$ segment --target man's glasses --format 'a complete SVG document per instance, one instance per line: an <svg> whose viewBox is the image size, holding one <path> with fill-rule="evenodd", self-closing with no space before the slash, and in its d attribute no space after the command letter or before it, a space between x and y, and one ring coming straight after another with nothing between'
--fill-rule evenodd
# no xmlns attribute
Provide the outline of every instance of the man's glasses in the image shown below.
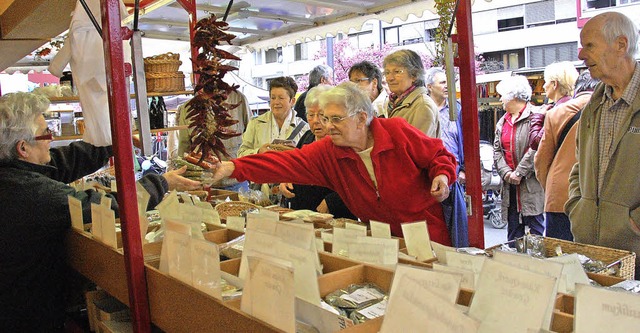
<svg viewBox="0 0 640 333"><path fill-rule="evenodd" d="M388 71L384 70L383 75L387 77L392 75L394 76L398 76L406 72L404 69L396 69L398 70Z"/></svg>
<svg viewBox="0 0 640 333"><path fill-rule="evenodd" d="M355 79L352 79L350 80L352 83L359 84L359 83L367 81L368 83L370 80L370 78L359 78Z"/></svg>
<svg viewBox="0 0 640 333"><path fill-rule="evenodd" d="M355 114L351 114L353 115L341 116L333 116L329 117L323 116L320 117L320 120L323 125L327 125L329 122L334 125L336 125L348 118L351 117L355 116Z"/></svg>
<svg viewBox="0 0 640 333"><path fill-rule="evenodd" d="M53 134L51 130L47 127L45 131L45 134L39 136L35 136L34 139L34 140L38 141L45 140L53 140Z"/></svg>

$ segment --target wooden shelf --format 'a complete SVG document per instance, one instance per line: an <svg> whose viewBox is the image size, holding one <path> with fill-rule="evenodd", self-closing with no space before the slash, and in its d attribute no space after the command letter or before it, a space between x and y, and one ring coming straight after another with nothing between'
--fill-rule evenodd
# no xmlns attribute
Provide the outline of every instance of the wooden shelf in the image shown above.
<svg viewBox="0 0 640 333"><path fill-rule="evenodd" d="M165 96L182 95L190 95L194 92L190 90L188 91L184 91L162 92L150 92L146 95L149 97ZM67 102L71 103L80 101L78 96L66 96L64 97L49 97L50 102L57 103L63 103ZM135 94L131 94L130 97L133 98L135 97Z"/></svg>
<svg viewBox="0 0 640 333"><path fill-rule="evenodd" d="M180 126L170 127L168 128L152 129L149 131L153 134L155 134L161 132L167 132L172 131L183 130L188 129L188 125L182 125ZM82 139L82 135L65 135L61 136L54 136L54 141L75 140ZM134 134L138 134L139 132L137 130L132 133Z"/></svg>

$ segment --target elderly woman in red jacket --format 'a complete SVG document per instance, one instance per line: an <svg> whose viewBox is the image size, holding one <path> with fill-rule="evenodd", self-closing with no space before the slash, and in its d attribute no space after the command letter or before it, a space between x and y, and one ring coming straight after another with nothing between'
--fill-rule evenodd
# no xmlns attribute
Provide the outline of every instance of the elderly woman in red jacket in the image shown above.
<svg viewBox="0 0 640 333"><path fill-rule="evenodd" d="M351 82L346 82L320 95L320 108L323 113L322 120L330 134L325 138L295 150L283 152L271 152L239 158L229 162L222 162L216 171L214 179L230 176L243 180L248 179L259 183L288 182L324 186L337 192L351 211L363 221L375 220L389 223L393 235L402 236L401 223L426 220L431 239L446 246L452 243L446 227L440 202L449 196L449 185L456 180L456 164L454 156L447 151L441 140L428 137L401 118L386 119L376 118L369 98Z"/></svg>

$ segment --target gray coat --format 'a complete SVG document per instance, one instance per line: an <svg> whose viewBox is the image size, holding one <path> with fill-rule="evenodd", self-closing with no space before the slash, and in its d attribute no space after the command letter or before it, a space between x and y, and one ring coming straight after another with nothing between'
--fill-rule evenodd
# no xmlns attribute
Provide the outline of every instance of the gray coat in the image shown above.
<svg viewBox="0 0 640 333"><path fill-rule="evenodd" d="M534 165L534 159L535 151L529 148L529 140L530 118L533 105L528 104L519 119L517 119L514 125L516 133L516 151L514 164L518 167L514 170L507 165L505 154L501 141L502 130L505 120L506 113L499 121L496 126L496 132L494 142L494 161L498 172L503 182L501 193L502 199L502 218L506 223L507 219L509 204L509 183L504 180L509 171L516 171L523 175L520 185L517 187L522 207L521 206L520 216L535 216L543 213L544 205L544 193L542 188L535 176Z"/></svg>

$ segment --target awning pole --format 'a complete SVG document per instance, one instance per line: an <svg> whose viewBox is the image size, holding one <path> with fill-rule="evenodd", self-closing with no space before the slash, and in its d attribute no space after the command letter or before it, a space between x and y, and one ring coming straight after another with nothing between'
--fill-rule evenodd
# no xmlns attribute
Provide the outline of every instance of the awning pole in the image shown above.
<svg viewBox="0 0 640 333"><path fill-rule="evenodd" d="M463 147L465 160L466 186L466 192L471 198L471 214L468 218L468 229L470 246L484 248L484 227L480 170L479 131L475 71L475 58L472 25L472 8L471 0L461 0L457 11L455 12L457 24L457 36L455 41L458 45L458 52L457 65L460 70L460 81L462 112L462 128L464 135Z"/></svg>
<svg viewBox="0 0 640 333"><path fill-rule="evenodd" d="M115 170L117 183L119 212L122 227L124 256L129 296L129 304L132 316L133 331L140 333L150 332L151 324L147 289L139 223L136 186L133 168L132 130L130 121L129 98L125 79L127 75L124 64L123 43L123 30L121 26L120 7L119 0L101 0L102 22L104 29L103 40L111 129L115 162Z"/></svg>

